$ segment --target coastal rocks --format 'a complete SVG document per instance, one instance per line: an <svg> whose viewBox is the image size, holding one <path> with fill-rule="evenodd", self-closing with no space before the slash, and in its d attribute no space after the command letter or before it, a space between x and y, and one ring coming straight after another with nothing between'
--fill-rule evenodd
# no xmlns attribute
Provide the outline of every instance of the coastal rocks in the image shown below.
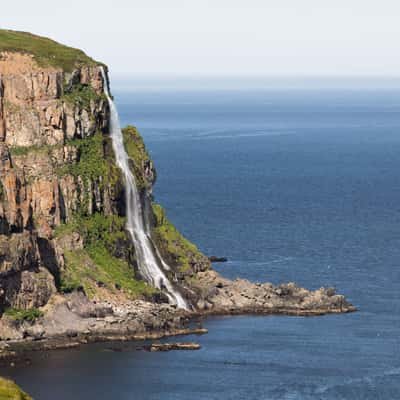
<svg viewBox="0 0 400 400"><path fill-rule="evenodd" d="M226 262L229 260L225 257L212 256L208 257L209 261L213 263L220 262Z"/></svg>
<svg viewBox="0 0 400 400"><path fill-rule="evenodd" d="M153 343L144 347L145 350L152 352L164 352L176 350L198 350L201 348L200 344L192 342L177 342L175 343Z"/></svg>
<svg viewBox="0 0 400 400"><path fill-rule="evenodd" d="M203 301L198 303L199 313L214 314L230 314L253 313L298 315L316 315L332 313L338 313L355 311L354 307L341 295L336 295L333 288L324 288L314 291L310 291L291 283L274 286L270 283L256 284L239 278L233 281L224 278L214 271L210 270L198 274L193 286L203 293Z"/></svg>
<svg viewBox="0 0 400 400"><path fill-rule="evenodd" d="M129 340L140 339L156 339L161 337L188 334L202 334L208 332L203 329L188 329L189 314L168 304L156 304L138 300L127 302L92 302L83 293L78 291L66 296L55 295L44 309L44 315L33 323L28 321L14 321L5 316L0 321L0 343L6 339L8 344L6 348L0 346L0 358L6 355L13 349L18 348L30 342L35 343L35 347L50 348L54 346L62 347L72 341L67 338L73 338L78 343L85 343L89 341Z"/></svg>

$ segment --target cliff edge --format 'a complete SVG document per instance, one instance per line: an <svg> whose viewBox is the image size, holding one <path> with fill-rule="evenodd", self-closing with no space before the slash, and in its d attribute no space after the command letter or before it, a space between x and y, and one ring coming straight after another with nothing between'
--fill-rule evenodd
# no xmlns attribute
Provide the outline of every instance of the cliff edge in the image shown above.
<svg viewBox="0 0 400 400"><path fill-rule="evenodd" d="M126 218L125 180L116 163L109 132L110 109L103 91L108 83L107 68L80 51L28 33L0 30L0 352L13 341L42 340L58 337L82 335L86 338L122 334L142 334L151 331L170 333L185 326L190 314L169 304L165 293L144 281L139 271L135 249L125 228ZM196 314L253 312L304 315L353 311L354 307L332 289L322 289L312 292L292 284L275 287L269 284L253 284L243 280L229 281L212 270L209 260L172 225L161 206L155 203L152 192L157 172L135 127L129 126L122 130L125 147L140 195L140 206L151 229L150 235L154 247L168 266L164 272Z"/></svg>

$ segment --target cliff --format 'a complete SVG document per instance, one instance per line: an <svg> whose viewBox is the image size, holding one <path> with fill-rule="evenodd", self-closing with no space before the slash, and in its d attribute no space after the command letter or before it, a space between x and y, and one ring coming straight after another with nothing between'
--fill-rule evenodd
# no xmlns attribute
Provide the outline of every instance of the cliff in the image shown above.
<svg viewBox="0 0 400 400"><path fill-rule="evenodd" d="M165 332L183 327L188 315L168 305L166 294L143 281L140 274L134 247L125 228L126 216L125 181L116 163L109 132L110 109L103 90L108 83L107 67L93 60L80 51L31 34L0 30L0 317L0 339L37 339L84 332L86 338L104 333L115 334L119 332L142 333L152 329ZM274 312L301 315L353 311L353 307L329 288L311 292L292 284L275 287L269 284L257 285L242 280L228 281L213 271L207 258L172 225L161 206L154 202L152 191L157 172L135 127L129 126L123 130L124 145L139 189L141 206L151 228L152 243L168 265L164 273L194 310L200 313Z"/></svg>
<svg viewBox="0 0 400 400"><path fill-rule="evenodd" d="M43 307L56 292L69 292L81 287L89 297L162 298L161 294L141 281L136 269L134 250L124 230L125 216L124 183L117 167L108 134L109 109L104 94L104 83L101 72L102 66L79 51L56 43L50 40L24 33L1 31L0 36L0 230L0 311L9 308L26 309ZM174 230L158 226L155 230L155 237L173 268L174 281L183 281L189 270L209 268L207 260ZM151 190L155 179L155 171L140 136L132 126L124 129L124 139L141 192L143 204L152 221L165 222L165 218L157 219L152 210ZM155 206L158 216L161 209Z"/></svg>

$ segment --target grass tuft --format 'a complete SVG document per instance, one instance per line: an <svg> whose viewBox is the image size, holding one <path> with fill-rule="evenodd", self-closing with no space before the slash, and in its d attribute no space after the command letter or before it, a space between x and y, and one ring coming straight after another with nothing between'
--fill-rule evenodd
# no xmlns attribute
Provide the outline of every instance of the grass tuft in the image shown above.
<svg viewBox="0 0 400 400"><path fill-rule="evenodd" d="M12 308L9 308L5 310L4 314L14 320L19 321L28 321L33 322L38 318L42 317L43 316L43 312L36 308L26 309L28 310Z"/></svg>

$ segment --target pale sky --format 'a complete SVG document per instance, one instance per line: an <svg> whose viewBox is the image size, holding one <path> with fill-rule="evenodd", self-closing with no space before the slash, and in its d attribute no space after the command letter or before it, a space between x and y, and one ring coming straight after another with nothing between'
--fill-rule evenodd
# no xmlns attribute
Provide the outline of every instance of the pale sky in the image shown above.
<svg viewBox="0 0 400 400"><path fill-rule="evenodd" d="M400 0L129 0L70 0L66 1L44 0L11 0L2 2L0 13L0 27L28 31L47 36L66 44L84 49L89 55L108 64L114 76L248 76L311 76L315 75L362 76L400 76Z"/></svg>

